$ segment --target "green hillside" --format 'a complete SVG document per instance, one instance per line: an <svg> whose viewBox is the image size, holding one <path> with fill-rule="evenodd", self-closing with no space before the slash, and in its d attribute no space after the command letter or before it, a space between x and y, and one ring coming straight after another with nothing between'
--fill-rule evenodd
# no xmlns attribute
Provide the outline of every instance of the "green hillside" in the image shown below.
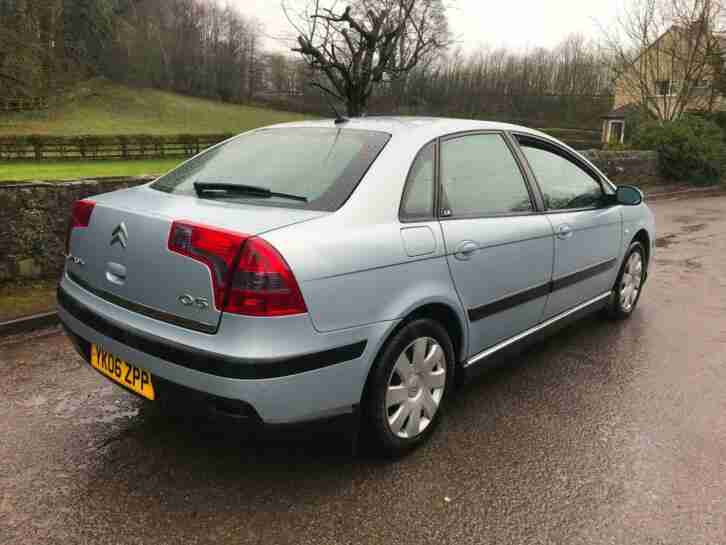
<svg viewBox="0 0 726 545"><path fill-rule="evenodd" d="M93 80L79 85L74 89L56 100L57 104L49 111L17 114L0 113L0 135L16 135L39 134L56 135L103 134L135 134L234 133L257 127L281 122L298 120L306 117L298 114L253 107L228 104L150 89L138 89L119 85L103 80Z"/></svg>

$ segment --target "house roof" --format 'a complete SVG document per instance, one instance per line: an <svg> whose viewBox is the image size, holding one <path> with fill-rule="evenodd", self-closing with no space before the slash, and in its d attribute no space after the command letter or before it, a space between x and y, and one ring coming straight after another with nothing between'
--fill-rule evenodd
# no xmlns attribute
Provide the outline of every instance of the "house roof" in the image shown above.
<svg viewBox="0 0 726 545"><path fill-rule="evenodd" d="M626 104L614 109L607 114L601 117L603 119L624 119L628 115L632 113L638 109L638 105L631 103L630 104Z"/></svg>
<svg viewBox="0 0 726 545"><path fill-rule="evenodd" d="M641 50L631 64L633 65L646 53L655 46L666 36L672 32L681 32L685 29L678 25L672 25L668 28L649 45ZM715 32L711 35L717 39L720 48L726 51L726 32Z"/></svg>

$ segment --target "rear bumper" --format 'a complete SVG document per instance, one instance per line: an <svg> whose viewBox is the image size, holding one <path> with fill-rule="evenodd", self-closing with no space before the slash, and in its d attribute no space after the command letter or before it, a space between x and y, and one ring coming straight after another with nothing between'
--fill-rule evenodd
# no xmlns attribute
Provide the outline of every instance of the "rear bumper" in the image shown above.
<svg viewBox="0 0 726 545"><path fill-rule="evenodd" d="M262 420L253 407L244 401L233 400L216 396L196 390L184 387L157 376L153 376L155 401L172 406L180 406L188 413L218 416L239 421L247 426L258 426L262 424ZM74 333L64 322L63 328L67 336L71 341L79 354L86 362L90 364L91 343ZM133 393L119 385L120 388L128 392Z"/></svg>
<svg viewBox="0 0 726 545"><path fill-rule="evenodd" d="M359 403L372 359L391 324L387 323L363 327L352 336L349 331L343 336L326 336L326 341L334 346L313 352L291 356L247 359L235 354L213 352L188 343L184 345L157 335L152 331L136 328L97 308L109 303L94 300L95 296L82 290L65 279L58 292L59 316L80 354L88 361L92 342L114 354L151 372L163 398L173 396L225 408L224 412L239 412L242 417L268 424L288 424L323 419L352 412ZM356 342L339 344L345 338Z"/></svg>
<svg viewBox="0 0 726 545"><path fill-rule="evenodd" d="M99 333L140 351L197 371L225 378L258 380L285 377L334 365L359 358L363 353L367 344L366 340L355 343L309 354L273 359L263 361L215 353L191 347L183 347L171 342L142 333L138 333L117 324L74 299L64 289L59 288L57 298L60 307L77 320L92 328Z"/></svg>

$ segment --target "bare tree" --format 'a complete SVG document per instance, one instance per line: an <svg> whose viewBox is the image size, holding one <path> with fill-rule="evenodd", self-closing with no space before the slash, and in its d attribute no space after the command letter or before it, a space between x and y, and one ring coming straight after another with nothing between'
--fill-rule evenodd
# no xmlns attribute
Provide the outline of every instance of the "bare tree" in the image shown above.
<svg viewBox="0 0 726 545"><path fill-rule="evenodd" d="M712 110L723 91L718 83L722 81L723 37L718 26L723 14L723 6L719 0L638 0L617 22L615 28L605 32L605 40L614 60L616 73L616 95L638 104L661 120L674 120L689 109Z"/></svg>
<svg viewBox="0 0 726 545"><path fill-rule="evenodd" d="M313 84L346 104L348 116L358 116L363 114L377 85L399 79L421 64L428 62L449 43L445 12L441 0L361 0L354 5L338 10L335 3L323 8L318 0L295 23L288 7L283 4L288 18L298 32L298 46L292 50L299 52L311 68L325 76L325 82L318 81Z"/></svg>
<svg viewBox="0 0 726 545"><path fill-rule="evenodd" d="M601 48L581 36L573 35L564 37L562 42L553 49L538 48L522 51L483 47L468 54L456 49L431 66L417 68L409 75L402 108L411 113L423 115L444 115L503 120L548 127L582 127L599 126L601 116L612 109L610 63ZM385 99L379 93L374 99L373 104Z"/></svg>

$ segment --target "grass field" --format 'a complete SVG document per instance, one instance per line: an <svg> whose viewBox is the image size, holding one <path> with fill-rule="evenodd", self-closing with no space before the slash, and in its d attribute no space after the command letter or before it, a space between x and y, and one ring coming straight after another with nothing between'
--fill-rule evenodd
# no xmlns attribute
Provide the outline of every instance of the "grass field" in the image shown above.
<svg viewBox="0 0 726 545"><path fill-rule="evenodd" d="M303 115L261 108L229 104L150 89L138 89L119 85L103 80L92 80L79 85L65 95L57 98L57 105L46 112L39 112L16 114L0 114L0 135L18 135L37 134L67 136L87 134L101 135L134 134L151 134L158 135L188 133L204 134L234 133L269 124L304 119Z"/></svg>
<svg viewBox="0 0 726 545"><path fill-rule="evenodd" d="M111 176L161 175L173 168L184 159L166 159L135 161L66 161L12 162L0 162L0 182L26 181L31 180L54 181Z"/></svg>

